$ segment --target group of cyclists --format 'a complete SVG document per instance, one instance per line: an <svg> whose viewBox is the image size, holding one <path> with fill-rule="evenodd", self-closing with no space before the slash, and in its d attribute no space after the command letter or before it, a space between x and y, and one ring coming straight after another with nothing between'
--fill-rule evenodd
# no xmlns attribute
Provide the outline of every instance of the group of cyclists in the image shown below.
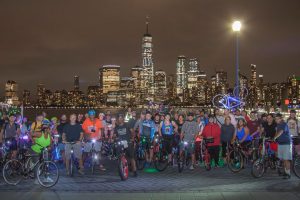
<svg viewBox="0 0 300 200"><path fill-rule="evenodd" d="M294 151L300 154L300 143L297 138L300 133L300 122L297 118L295 109L290 111L290 116L286 119L279 113L260 113L253 111L249 114L244 110L235 110L235 111L215 109L213 113L209 113L204 110L197 110L185 112L176 111L164 112L153 112L149 110L143 110L138 113L129 107L125 112L114 115L109 111L105 113L89 110L85 115L81 114L62 115L59 119L55 116L48 120L45 112L38 114L33 122L29 123L27 118L17 114L2 115L0 119L0 144L5 145L11 153L11 159L17 159L18 149L27 146L27 154L34 155L40 155L46 147L54 155L52 159L59 159L66 165L66 174L70 175L70 155L73 154L78 161L78 174L85 175L85 163L92 150L96 152L97 162L96 167L102 171L106 171L103 161L103 152L104 144L109 144L118 141L126 141L126 147L124 151L134 178L137 177L137 170L140 164L137 159L140 159L138 150L142 140L145 153L143 167L150 167L155 161L155 146L159 144L164 153L167 166L174 165L174 159L178 161L183 158L183 154L188 152L191 161L187 168L193 171L199 162L199 149L205 140L209 162L213 161L215 168L221 167L220 162L230 165L229 151L236 142L243 148L248 149L252 148L256 140L263 137L268 138L273 141L271 146L277 158L282 161L284 170L283 177L287 179L291 177L291 163ZM174 148L179 149L174 153ZM38 156L33 158L38 159Z"/></svg>

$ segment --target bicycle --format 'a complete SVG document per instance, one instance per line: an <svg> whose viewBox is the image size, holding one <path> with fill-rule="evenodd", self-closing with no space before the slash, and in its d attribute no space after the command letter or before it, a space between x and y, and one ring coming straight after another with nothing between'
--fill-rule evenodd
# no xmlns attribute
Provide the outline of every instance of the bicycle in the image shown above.
<svg viewBox="0 0 300 200"><path fill-rule="evenodd" d="M77 143L75 142L67 142L64 144L70 144L71 146L70 156L69 161L69 174L71 177L74 176L74 169L75 167L78 171L79 169L79 164L78 160L74 155L74 150L73 145Z"/></svg>
<svg viewBox="0 0 300 200"><path fill-rule="evenodd" d="M51 161L52 160L56 162L62 162L62 156L60 150L58 146L58 143L60 136L59 134L55 134L54 136L53 134L53 138L52 136L54 142L53 143L52 157Z"/></svg>
<svg viewBox="0 0 300 200"><path fill-rule="evenodd" d="M15 159L9 160L5 165L2 172L5 182L10 185L16 185L24 179L30 178L32 174L35 174L40 185L47 188L52 187L58 182L59 177L58 168L54 162L48 160L48 149L43 147L41 155L29 155L23 154L23 155L21 160ZM38 162L33 162L33 157L39 157ZM36 167L36 172L35 170Z"/></svg>
<svg viewBox="0 0 300 200"><path fill-rule="evenodd" d="M168 166L168 154L164 146L163 145L163 139L162 139L158 136L157 135L154 139L154 141L155 141L153 150L154 152L154 165L157 170L161 172L165 170Z"/></svg>
<svg viewBox="0 0 300 200"><path fill-rule="evenodd" d="M97 152L95 148L95 145L97 141L100 142L101 142L100 140L92 139L93 140L89 140L86 142L91 142L92 146L90 152L89 151L90 157L89 163L90 165L92 174L96 173L95 172L95 165L99 163L99 153L101 152Z"/></svg>
<svg viewBox="0 0 300 200"><path fill-rule="evenodd" d="M246 147L242 147L238 140L234 140L236 141L232 144L231 151L228 147L227 152L228 150L227 155L226 161L227 160L228 167L233 173L237 173L241 171L241 170L245 168L246 164L248 164L250 159L253 160L254 156L254 154L257 152L252 151L253 142L251 142L250 147L248 144Z"/></svg>
<svg viewBox="0 0 300 200"><path fill-rule="evenodd" d="M186 141L182 141L181 144L183 144L183 146L182 153L180 148L177 158L178 172L181 173L186 166L188 168L192 163L191 153L189 152L188 151L189 144L190 146L191 144L193 149L194 144L193 140L190 145L190 143Z"/></svg>
<svg viewBox="0 0 300 200"><path fill-rule="evenodd" d="M269 138L263 137L262 142L261 151L261 155L253 164L251 172L252 176L256 178L260 178L264 175L268 168L275 170L277 170L277 171L279 175L283 174L284 171L282 162L275 156L275 152L271 150L270 145L271 142L275 142Z"/></svg>
<svg viewBox="0 0 300 200"><path fill-rule="evenodd" d="M0 148L0 169L4 169L3 168L6 163L10 158L11 157L11 153L9 145L10 145L10 141L9 140L5 142L4 142Z"/></svg>
<svg viewBox="0 0 300 200"><path fill-rule="evenodd" d="M149 144L151 141L147 137L143 136L141 136L140 141L138 143L136 163L138 171L139 170L143 170L145 166L146 161L146 157L147 151L148 151L150 147L149 148Z"/></svg>
<svg viewBox="0 0 300 200"><path fill-rule="evenodd" d="M118 163L118 169L119 175L122 181L124 181L128 179L129 173L129 167L128 162L126 156L126 149L128 148L128 144L127 140L120 140L115 143L115 144L117 151L115 156L117 157Z"/></svg>
<svg viewBox="0 0 300 200"><path fill-rule="evenodd" d="M293 158L292 169L295 175L299 178L300 178L300 156L297 152L295 146L300 144L300 136L294 136L293 138L292 136L293 146Z"/></svg>
<svg viewBox="0 0 300 200"><path fill-rule="evenodd" d="M211 157L208 150L208 145L206 144L213 143L214 143L214 138L202 138L202 139L200 143L200 149L198 149L199 153L198 158L200 163L204 163L204 166L207 171L211 170Z"/></svg>

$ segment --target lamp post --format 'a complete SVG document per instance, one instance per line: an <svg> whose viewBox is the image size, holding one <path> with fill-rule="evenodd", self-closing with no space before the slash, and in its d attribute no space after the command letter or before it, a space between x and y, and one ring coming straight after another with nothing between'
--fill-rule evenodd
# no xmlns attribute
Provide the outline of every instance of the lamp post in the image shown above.
<svg viewBox="0 0 300 200"><path fill-rule="evenodd" d="M236 91L235 89L236 93L235 95L239 101L240 98L239 95L240 91L239 82L239 33L241 29L242 24L241 23L240 21L234 21L232 24L232 29L236 34L236 45L235 43L236 47L235 52L236 53L235 57L236 71L236 85L235 83Z"/></svg>

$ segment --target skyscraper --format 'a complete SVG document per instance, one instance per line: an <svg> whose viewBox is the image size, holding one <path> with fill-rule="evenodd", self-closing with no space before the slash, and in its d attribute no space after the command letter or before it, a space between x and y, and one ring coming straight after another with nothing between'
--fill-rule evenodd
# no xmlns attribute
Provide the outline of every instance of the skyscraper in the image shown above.
<svg viewBox="0 0 300 200"><path fill-rule="evenodd" d="M31 104L30 101L30 91L29 90L25 90L23 91L22 100L23 106L29 106Z"/></svg>
<svg viewBox="0 0 300 200"><path fill-rule="evenodd" d="M201 105L205 105L208 104L208 94L209 90L208 85L207 75L204 71L200 71L198 76L197 79L197 94L196 98L197 100L197 104Z"/></svg>
<svg viewBox="0 0 300 200"><path fill-rule="evenodd" d="M162 101L166 100L167 90L167 79L166 72L163 71L163 70L159 70L155 72L155 101L164 102Z"/></svg>
<svg viewBox="0 0 300 200"><path fill-rule="evenodd" d="M120 66L116 65L103 65L99 70L99 81L100 89L102 89L103 94L107 94L110 91L118 91L120 87Z"/></svg>
<svg viewBox="0 0 300 200"><path fill-rule="evenodd" d="M199 71L198 60L195 58L189 60L189 65L187 73L187 86L189 93L189 97L192 98L193 98L193 93L194 95L197 88L197 80L199 73Z"/></svg>
<svg viewBox="0 0 300 200"><path fill-rule="evenodd" d="M251 85L256 85L257 83L257 74L256 65L252 64L250 65L251 69Z"/></svg>
<svg viewBox="0 0 300 200"><path fill-rule="evenodd" d="M221 94L227 94L228 87L227 76L227 72L226 72L223 70L217 70L216 73L216 92Z"/></svg>
<svg viewBox="0 0 300 200"><path fill-rule="evenodd" d="M17 94L18 90L18 85L15 81L11 80L9 80L6 82L5 89L5 103L7 103L7 104L16 106L20 104L19 99Z"/></svg>
<svg viewBox="0 0 300 200"><path fill-rule="evenodd" d="M46 105L45 96L45 92L46 90L44 85L45 84L39 83L37 87L37 105L40 106L44 106Z"/></svg>
<svg viewBox="0 0 300 200"><path fill-rule="evenodd" d="M147 17L146 26L146 32L143 36L142 41L142 65L143 69L142 76L142 88L146 90L149 96L148 97L153 100L154 90L154 72L153 53L153 49L152 36L149 32L149 22Z"/></svg>
<svg viewBox="0 0 300 200"><path fill-rule="evenodd" d="M135 99L135 103L140 104L138 103L142 102L143 92L145 92L145 90L142 90L142 81L143 67L137 66L136 66L131 69L131 75L133 79L134 83L134 89Z"/></svg>
<svg viewBox="0 0 300 200"><path fill-rule="evenodd" d="M256 65L252 64L250 65L251 71L250 85L249 92L248 105L250 108L254 108L258 103L258 94L259 90L257 86L257 76Z"/></svg>
<svg viewBox="0 0 300 200"><path fill-rule="evenodd" d="M187 76L186 72L187 70L186 61L186 57L182 55L180 56L178 56L176 71L176 93L179 98L180 98L181 102L183 102L183 96L184 92L187 88Z"/></svg>
<svg viewBox="0 0 300 200"><path fill-rule="evenodd" d="M74 90L77 91L78 91L80 87L79 84L79 76L75 75L77 76L74 76Z"/></svg>

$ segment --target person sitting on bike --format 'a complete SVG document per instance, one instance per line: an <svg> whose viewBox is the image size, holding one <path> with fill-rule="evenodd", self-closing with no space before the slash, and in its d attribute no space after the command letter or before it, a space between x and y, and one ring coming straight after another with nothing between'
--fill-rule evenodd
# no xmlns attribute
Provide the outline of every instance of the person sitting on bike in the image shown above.
<svg viewBox="0 0 300 200"><path fill-rule="evenodd" d="M277 130L274 139L275 140L278 142L278 158L283 161L284 169L285 170L284 179L288 179L291 178L290 167L292 159L292 142L290 133L288 127L287 123L285 123L281 114L279 112L275 117L277 125Z"/></svg>
<svg viewBox="0 0 300 200"><path fill-rule="evenodd" d="M208 151L212 159L214 159L215 164L215 168L219 166L219 159L220 143L220 139L221 131L220 127L215 121L215 119L213 115L210 115L209 118L209 122L204 128L202 134L203 138L213 140L213 142L211 143L207 143Z"/></svg>
<svg viewBox="0 0 300 200"><path fill-rule="evenodd" d="M200 116L199 115L196 120L197 124L198 124L199 132L195 140L195 153L196 159L199 158L200 152L202 151L200 151L202 139L202 133L205 126L205 122L203 120L202 121Z"/></svg>
<svg viewBox="0 0 300 200"><path fill-rule="evenodd" d="M237 138L239 143L240 143L242 147L246 148L250 147L252 140L249 130L247 126L247 124L244 118L239 118L237 122L236 138Z"/></svg>
<svg viewBox="0 0 300 200"><path fill-rule="evenodd" d="M159 136L163 138L163 147L166 151L168 154L168 162L171 163L172 159L172 152L174 136L175 132L177 132L178 128L177 124L173 121L171 121L171 117L169 113L168 112L165 116L165 120L161 122L158 130L159 132Z"/></svg>
<svg viewBox="0 0 300 200"><path fill-rule="evenodd" d="M66 167L66 171L67 175L70 175L69 168L70 170L69 165L72 147L73 147L74 156L78 159L79 163L79 167L80 169L78 170L79 174L84 175L84 168L83 164L81 143L83 139L83 131L82 126L78 123L76 122L77 118L76 114L71 114L70 117L70 122L64 126L63 131L62 139L64 144L65 144L65 156L66 160L65 161Z"/></svg>
<svg viewBox="0 0 300 200"><path fill-rule="evenodd" d="M0 133L0 143L2 143L4 138L5 145L9 148L9 150L12 154L12 158L16 158L17 155L18 143L17 137L18 138L20 134L20 127L15 122L16 118L14 114L10 114L9 117L9 122L4 123Z"/></svg>
<svg viewBox="0 0 300 200"><path fill-rule="evenodd" d="M200 130L199 131L199 127L196 121L194 121L194 115L191 111L189 114L188 112L188 119L183 125L181 133L181 139L182 141L184 137L184 141L188 143L187 149L186 149L191 155L192 159L192 163L190 167L191 171L192 170L194 169L195 161L195 155L194 142ZM181 142L180 155L182 155L182 151L183 151L185 147L183 142Z"/></svg>
<svg viewBox="0 0 300 200"><path fill-rule="evenodd" d="M118 115L117 124L114 130L114 137L118 139L119 140L126 140L128 143L128 147L126 150L126 155L130 161L132 169L133 175L135 177L137 177L137 171L135 157L134 136L135 137L130 130L130 128L127 123L124 122L124 115L120 114Z"/></svg>
<svg viewBox="0 0 300 200"><path fill-rule="evenodd" d="M153 140L155 132L155 125L153 120L151 120L151 112L147 111L146 114L145 118L141 123L139 130L139 136L140 142L143 137L146 141L146 150L147 150L149 150L149 153L146 151L146 167L149 167L150 166L153 159Z"/></svg>
<svg viewBox="0 0 300 200"><path fill-rule="evenodd" d="M43 149L46 148L49 150L51 149L51 142L52 144L51 135L50 124L48 120L44 120L42 123L40 131L31 132L33 140L33 144L29 150L28 153L29 155L33 156L32 159L33 164L37 162L39 162L38 161ZM49 177L47 177L47 181L52 182L53 180ZM36 178L34 182L35 184L39 184ZM35 176L36 174L37 167L35 167Z"/></svg>
<svg viewBox="0 0 300 200"><path fill-rule="evenodd" d="M100 153L102 144L103 143L98 140L102 139L101 136L102 136L101 131L102 125L99 119L95 118L96 114L97 113L93 110L90 110L88 113L88 119L87 117L82 125L82 128L84 132L84 137L86 141L84 145L84 157L86 158L88 153L90 153L92 149L93 144L95 149L95 150L98 154L98 158L100 158ZM101 171L105 171L106 170L102 164L100 162L99 166ZM93 143L94 141L94 145Z"/></svg>

